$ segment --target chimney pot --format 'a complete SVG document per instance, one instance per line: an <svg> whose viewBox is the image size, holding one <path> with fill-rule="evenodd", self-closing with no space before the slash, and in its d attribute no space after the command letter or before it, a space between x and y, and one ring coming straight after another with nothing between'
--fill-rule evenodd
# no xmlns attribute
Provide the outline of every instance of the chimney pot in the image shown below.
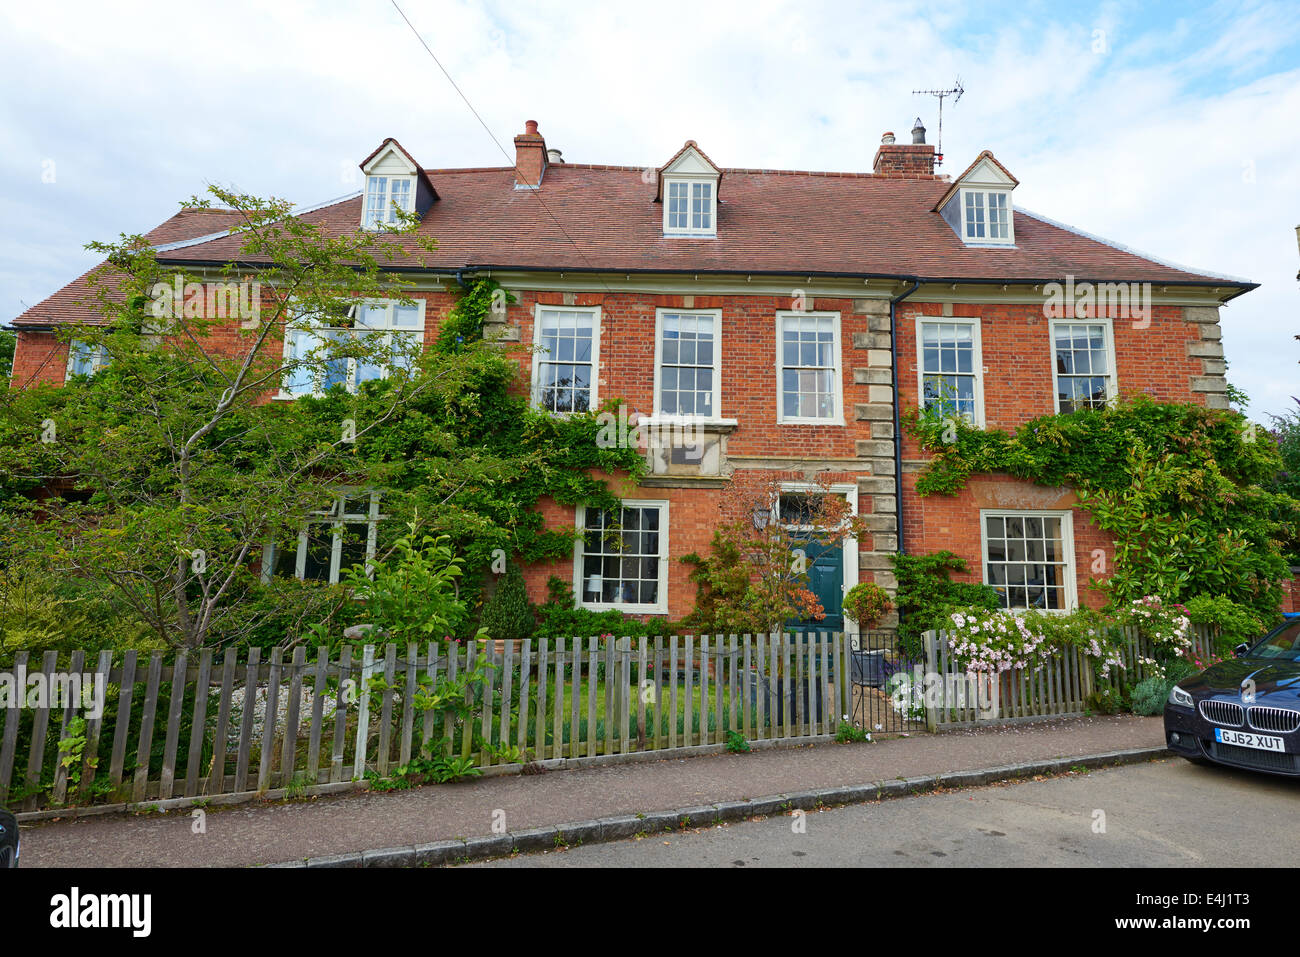
<svg viewBox="0 0 1300 957"><path fill-rule="evenodd" d="M537 135L538 131L538 123L534 120L527 120L525 124L525 135Z"/></svg>
<svg viewBox="0 0 1300 957"><path fill-rule="evenodd" d="M926 130L919 116L916 121L912 130L913 144L925 144L925 136Z"/></svg>
<svg viewBox="0 0 1300 957"><path fill-rule="evenodd" d="M548 148L547 152L548 164L563 164L562 150L552 148Z"/></svg>
<svg viewBox="0 0 1300 957"><path fill-rule="evenodd" d="M892 144L895 142L895 134L892 132L885 132L882 136L881 143L885 145Z"/></svg>

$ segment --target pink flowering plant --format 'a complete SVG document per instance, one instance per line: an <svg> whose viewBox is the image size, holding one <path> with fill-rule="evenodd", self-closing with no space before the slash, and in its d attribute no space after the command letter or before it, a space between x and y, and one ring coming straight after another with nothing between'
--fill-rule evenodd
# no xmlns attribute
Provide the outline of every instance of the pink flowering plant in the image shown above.
<svg viewBox="0 0 1300 957"><path fill-rule="evenodd" d="M1050 656L1050 648L1046 647L1047 633L1040 620L1043 616L972 608L955 612L950 617L952 627L947 630L947 642L957 661L969 674L1006 672L1011 670L1040 669Z"/></svg>
<svg viewBox="0 0 1300 957"><path fill-rule="evenodd" d="M1016 670L1036 672L1063 648L1073 646L1089 661L1098 677L1105 679L1124 664L1115 632L1094 612L1084 609L1062 615L1027 612L993 611L974 608L957 611L950 616L952 627L947 632L949 645L959 664L970 674L996 674Z"/></svg>
<svg viewBox="0 0 1300 957"><path fill-rule="evenodd" d="M1191 662L1191 621L1184 606L1166 602L1156 595L1149 595L1132 601L1116 618L1121 625L1135 626L1147 640L1153 650L1153 657L1141 659L1146 664L1156 668L1162 675L1166 666L1176 658L1185 658Z"/></svg>

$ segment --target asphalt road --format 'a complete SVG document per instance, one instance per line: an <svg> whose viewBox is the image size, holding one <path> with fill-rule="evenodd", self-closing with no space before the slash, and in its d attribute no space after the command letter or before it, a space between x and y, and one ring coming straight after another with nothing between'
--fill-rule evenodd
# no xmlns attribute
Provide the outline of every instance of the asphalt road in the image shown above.
<svg viewBox="0 0 1300 957"><path fill-rule="evenodd" d="M981 788L951 791L811 812L801 819L786 815L681 833L647 835L641 839L571 848L468 865L494 867L1000 867L1295 866L1298 848L1288 826L1300 813L1300 782L1215 767L1200 767L1176 758L1152 763Z"/></svg>

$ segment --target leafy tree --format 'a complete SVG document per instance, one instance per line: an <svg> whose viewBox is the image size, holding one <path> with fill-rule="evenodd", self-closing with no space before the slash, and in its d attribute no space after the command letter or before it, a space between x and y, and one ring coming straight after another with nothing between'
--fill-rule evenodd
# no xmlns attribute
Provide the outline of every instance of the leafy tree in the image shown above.
<svg viewBox="0 0 1300 957"><path fill-rule="evenodd" d="M141 236L124 236L116 243L90 243L107 261L93 276L90 302L103 322L63 333L107 354L108 368L63 388L8 396L1 426L4 443L16 450L0 479L10 492L8 545L19 553L44 555L55 574L106 582L167 644L201 647L249 582L249 563L268 539L285 538L313 511L329 507L340 484L369 485L372 477L353 453L357 443L397 417L438 372L423 376L406 373L407 346L361 328L288 354L282 342L323 322L337 327L357 297L403 297L401 282L380 268L399 248L392 233L413 228L408 220L387 232L359 230L338 237L293 215L289 204L210 187L213 199L237 213L238 260L256 268L223 267L198 274L161 261ZM355 416L305 431L301 416L265 403L287 377L321 378L344 361L389 365L392 374L369 390L376 400L357 408ZM35 504L12 496L50 483L82 494ZM213 301L212 289L244 291L249 310L230 316L231 299Z"/></svg>
<svg viewBox="0 0 1300 957"><path fill-rule="evenodd" d="M359 608L343 588L259 581L255 564L267 542L295 543L307 520L331 509L342 490L382 489L379 563L401 548L390 530L410 526L407 545L431 535L459 558L458 598L470 613L447 617L448 629L468 628L481 577L497 547L530 560L569 553L574 532L548 530L534 506L543 495L565 504L609 506L616 500L599 475L638 471L644 464L634 449L600 449L595 414L560 418L535 412L516 386L521 363L506 347L463 334L455 349L428 349L358 326L347 311L360 298L386 298L409 303L406 283L385 268L412 222L337 236L293 216L288 205L213 188L214 199L238 213L239 271L232 265L194 274L160 261L140 236L92 246L107 255L90 297L104 324L75 330L75 337L108 354L107 368L58 388L44 386L0 396L0 577L22 567L64 582L112 589L117 602L167 646L195 647L236 641L283 642L308 635L313 621L338 626L357 620ZM260 283L260 309L242 322L211 312L186 295L176 313L155 308L164 290L200 281L245 281ZM457 311L461 322L481 329L483 314L504 301L494 282L472 279ZM324 379L346 362L389 370L352 390ZM321 392L289 402L267 401L286 377L321 382ZM283 338L312 331L318 324L345 330L303 342L286 356Z"/></svg>
<svg viewBox="0 0 1300 957"><path fill-rule="evenodd" d="M11 373L17 338L16 330L10 327L0 327L0 379L8 379Z"/></svg>
<svg viewBox="0 0 1300 957"><path fill-rule="evenodd" d="M1281 466L1270 486L1272 491L1296 500L1300 500L1300 398L1295 398L1297 408L1281 416L1272 416L1273 433L1281 460ZM1300 533L1287 538L1283 552L1291 565L1300 565Z"/></svg>

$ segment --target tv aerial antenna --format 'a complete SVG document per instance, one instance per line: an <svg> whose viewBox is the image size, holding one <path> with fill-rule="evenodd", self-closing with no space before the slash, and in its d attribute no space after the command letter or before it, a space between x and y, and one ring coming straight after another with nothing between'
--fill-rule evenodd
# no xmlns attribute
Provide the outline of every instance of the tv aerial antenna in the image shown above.
<svg viewBox="0 0 1300 957"><path fill-rule="evenodd" d="M928 95L935 96L938 100L939 105L938 112L938 132L936 150L936 166L941 165L943 160L942 139L943 105L945 98L951 96L953 105L960 99L964 92L962 81L958 75L953 88L942 90L938 89L912 90L913 95Z"/></svg>

